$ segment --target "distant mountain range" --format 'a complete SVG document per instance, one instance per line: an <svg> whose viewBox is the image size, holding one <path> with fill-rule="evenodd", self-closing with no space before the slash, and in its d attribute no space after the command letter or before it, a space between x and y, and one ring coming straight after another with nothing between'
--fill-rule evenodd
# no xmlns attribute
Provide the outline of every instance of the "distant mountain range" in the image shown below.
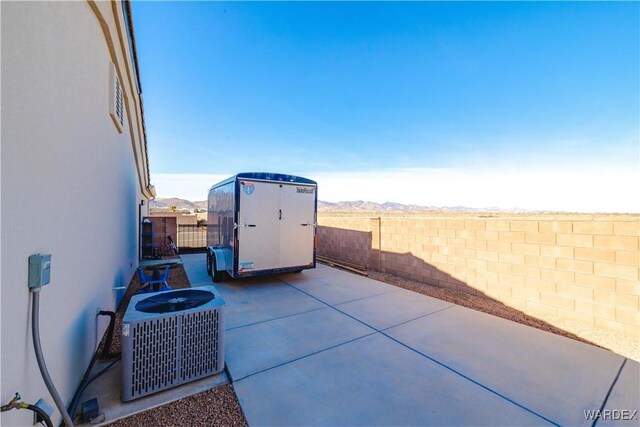
<svg viewBox="0 0 640 427"><path fill-rule="evenodd" d="M149 202L150 209L163 210L170 210L172 206L175 206L177 211L182 211L187 210L192 212L196 210L207 210L207 201L195 201L193 202L185 199L177 198L155 198Z"/></svg>
<svg viewBox="0 0 640 427"><path fill-rule="evenodd" d="M386 212L390 213L394 212L405 213L436 212L448 212L461 213L468 212L472 213L483 212L505 212L512 213L531 212L523 209L504 209L495 207L479 208L473 208L462 206L444 207L415 205L411 204L404 204L392 202L385 202L381 204L367 201L343 201L335 203L322 201L318 201L318 211L351 212Z"/></svg>
<svg viewBox="0 0 640 427"><path fill-rule="evenodd" d="M335 203L323 201L318 201L318 210L328 212L401 212L409 213L432 212L453 212L457 213L472 212L494 212L517 213L532 212L524 209L503 209L494 207L480 208L472 208L461 206L445 207L425 206L387 202L381 204L373 202L363 201L343 201ZM177 198L157 198L150 201L150 208L156 210L170 210L171 206L175 206L177 211L184 211L207 210L207 201L193 201Z"/></svg>

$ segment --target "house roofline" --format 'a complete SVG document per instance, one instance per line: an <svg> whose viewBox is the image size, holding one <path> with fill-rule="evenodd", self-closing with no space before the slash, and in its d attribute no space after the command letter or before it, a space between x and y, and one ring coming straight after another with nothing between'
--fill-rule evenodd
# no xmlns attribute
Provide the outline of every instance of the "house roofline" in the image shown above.
<svg viewBox="0 0 640 427"><path fill-rule="evenodd" d="M122 0L125 7L125 12L127 15L127 20L128 31L130 38L132 53L132 58L134 65L135 75L136 79L140 104L142 128L143 128L144 147L145 157L145 164L148 181L147 189L151 195L151 198L154 198L156 194L154 186L151 185L148 155L148 148L146 126L144 107L144 102L142 96L142 89L137 51L137 47L135 39L135 34L133 24L133 18L130 0Z"/></svg>

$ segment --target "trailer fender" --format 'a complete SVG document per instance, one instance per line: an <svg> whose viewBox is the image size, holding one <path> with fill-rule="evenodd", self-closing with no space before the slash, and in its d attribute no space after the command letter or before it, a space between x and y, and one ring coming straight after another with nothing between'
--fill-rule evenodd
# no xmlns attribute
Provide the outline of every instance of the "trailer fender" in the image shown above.
<svg viewBox="0 0 640 427"><path fill-rule="evenodd" d="M230 270L231 266L226 266L226 258L224 252L222 248L213 248L209 247L208 250L208 256L214 256L216 261L216 270L221 271Z"/></svg>

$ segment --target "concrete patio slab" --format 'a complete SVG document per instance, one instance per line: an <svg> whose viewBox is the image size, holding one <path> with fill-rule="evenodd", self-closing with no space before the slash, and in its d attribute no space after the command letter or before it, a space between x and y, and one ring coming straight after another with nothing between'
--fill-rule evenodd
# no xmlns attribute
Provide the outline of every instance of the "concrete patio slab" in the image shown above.
<svg viewBox="0 0 640 427"><path fill-rule="evenodd" d="M234 328L323 308L325 305L271 276L265 276L241 279L230 279L220 282L212 282L206 271L206 253L181 255L186 273L193 287L214 285L225 300L227 312L226 329Z"/></svg>
<svg viewBox="0 0 640 427"><path fill-rule="evenodd" d="M548 423L568 425L589 425L584 410L602 408L611 389L605 408L633 410L633 386L637 390L637 363L628 360L622 369L624 358L605 350L415 293L334 268L321 266L300 273L215 283L227 303L227 359L239 399L250 425L423 425L427 424L470 425L538 425ZM185 262L185 270L200 269L199 278L206 267L202 254L202 262ZM366 325L384 331L372 333Z"/></svg>
<svg viewBox="0 0 640 427"><path fill-rule="evenodd" d="M376 332L353 319L330 308L324 308L318 310L227 331L226 338L226 361L231 377L235 381L256 373L352 340Z"/></svg>
<svg viewBox="0 0 640 427"><path fill-rule="evenodd" d="M386 334L476 381L561 425L592 425L585 418L583 410L600 408L624 358L606 350L459 306L386 330Z"/></svg>
<svg viewBox="0 0 640 427"><path fill-rule="evenodd" d="M280 280L330 305L334 305L391 292L399 292L401 289L391 285L376 281L354 274L347 273L336 269L332 269L331 275L324 277L316 272L310 273L314 270L307 270L297 274L290 274L278 276ZM322 269L328 269L324 265Z"/></svg>
<svg viewBox="0 0 640 427"><path fill-rule="evenodd" d="M640 364L635 361L627 359L618 379L612 389L606 404L599 420L596 426L640 426ZM589 408L592 409L600 409L598 408Z"/></svg>
<svg viewBox="0 0 640 427"><path fill-rule="evenodd" d="M381 334L377 333L235 382L234 387L248 421L251 426L270 425L369 425L545 425L544 420L463 378Z"/></svg>
<svg viewBox="0 0 640 427"><path fill-rule="evenodd" d="M211 285L212 283L211 279L206 270L206 254L202 253L197 253L195 254L184 254L180 256L182 261L188 278L192 286L195 286L199 284L204 284Z"/></svg>
<svg viewBox="0 0 640 427"><path fill-rule="evenodd" d="M453 304L440 300L405 290L396 291L337 305L335 307L339 310L349 315L354 317L378 330L382 330L417 318L453 306Z"/></svg>
<svg viewBox="0 0 640 427"><path fill-rule="evenodd" d="M339 275L345 271L336 268L330 267L326 265L321 263L317 263L316 268L312 269L303 270L305 274L310 277L328 278L334 275ZM292 274L293 277L297 274Z"/></svg>
<svg viewBox="0 0 640 427"><path fill-rule="evenodd" d="M226 329L231 329L256 323L302 313L326 307L326 305L286 284L269 276L256 278L232 280L216 283L215 287L219 290L226 303L227 311Z"/></svg>

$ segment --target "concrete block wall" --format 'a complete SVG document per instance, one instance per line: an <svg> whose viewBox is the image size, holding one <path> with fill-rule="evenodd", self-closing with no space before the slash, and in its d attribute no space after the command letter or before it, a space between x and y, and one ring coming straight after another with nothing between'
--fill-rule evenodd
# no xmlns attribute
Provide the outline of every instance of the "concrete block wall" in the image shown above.
<svg viewBox="0 0 640 427"><path fill-rule="evenodd" d="M319 255L361 265L369 266L369 259L372 242L371 234L369 231L369 220L340 218L324 218L323 222L326 226L320 226L317 231L317 236L319 248ZM320 242L322 242L322 248L320 251Z"/></svg>
<svg viewBox="0 0 640 427"><path fill-rule="evenodd" d="M640 216L615 216L595 219L578 216L559 219L542 216L527 218L451 218L341 217L320 214L318 220L318 253L433 285L452 288L489 297L535 317L556 317L640 337Z"/></svg>
<svg viewBox="0 0 640 427"><path fill-rule="evenodd" d="M167 247L168 239L167 241L167 236L171 237L174 243L177 242L177 218L174 216L146 216L142 219L147 219L151 221L155 224L154 247L159 251L168 254Z"/></svg>

